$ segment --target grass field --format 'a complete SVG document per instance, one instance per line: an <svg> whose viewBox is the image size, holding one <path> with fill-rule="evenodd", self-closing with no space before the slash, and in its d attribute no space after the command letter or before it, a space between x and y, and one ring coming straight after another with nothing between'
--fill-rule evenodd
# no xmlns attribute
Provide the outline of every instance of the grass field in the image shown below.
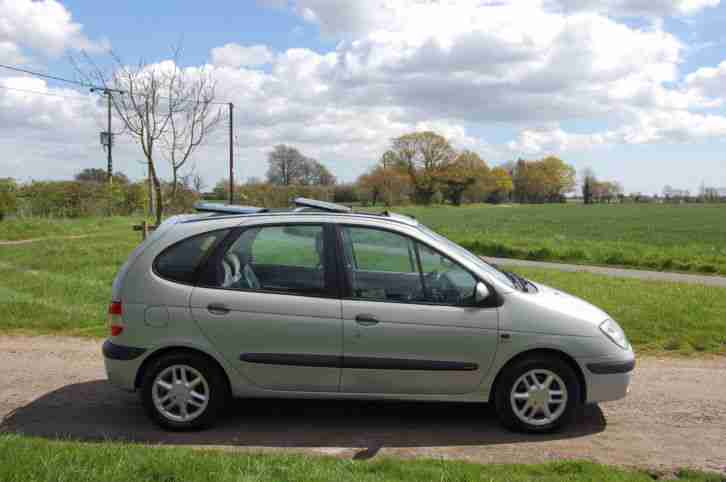
<svg viewBox="0 0 726 482"><path fill-rule="evenodd" d="M569 261L587 264L607 264L638 267L669 271L691 271L726 274L726 205L673 205L633 204L613 205L552 204L548 205L471 205L459 207L444 206L395 208L400 212L413 215L422 222L476 253L483 255L528 259Z"/></svg>
<svg viewBox="0 0 726 482"><path fill-rule="evenodd" d="M106 482L135 481L164 482L287 481L378 481L422 482L427 481L541 481L644 482L654 480L658 474L576 461L559 462L537 465L509 465L499 464L481 465L463 462L428 460L405 461L389 459L370 461L356 461L295 455L235 454L221 451L150 447L112 443L88 444L68 442L56 442L3 434L0 438L0 481L9 482L73 481L80 482L102 480ZM680 471L670 476L669 480L709 482L725 482L726 478L715 474Z"/></svg>
<svg viewBox="0 0 726 482"><path fill-rule="evenodd" d="M59 226L50 225L53 235L65 235L71 232L93 234L85 239L50 239L26 244L0 246L0 328L0 332L50 333L89 336L106 336L106 311L110 298L111 282L117 270L139 241L139 234L131 231L132 219L117 218L108 223L107 229L97 229L104 224L100 221L62 221ZM638 351L651 353L691 354L697 352L726 354L726 289L706 286L612 278L593 274L559 272L552 270L517 269L525 276L570 292L604 308L620 322ZM49 236L48 230L26 222L28 231L39 237ZM19 237L24 232L5 221L2 228L9 226ZM46 221L37 221L45 226Z"/></svg>

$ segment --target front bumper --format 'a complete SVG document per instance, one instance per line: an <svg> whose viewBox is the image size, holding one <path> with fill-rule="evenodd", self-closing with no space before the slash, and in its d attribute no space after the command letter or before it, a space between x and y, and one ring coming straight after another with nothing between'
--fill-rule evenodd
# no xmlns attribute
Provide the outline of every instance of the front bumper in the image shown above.
<svg viewBox="0 0 726 482"><path fill-rule="evenodd" d="M624 398L628 393L635 364L635 358L631 351L630 356L624 359L615 359L595 360L585 363L585 374L587 382L587 403L605 402L618 400Z"/></svg>
<svg viewBox="0 0 726 482"><path fill-rule="evenodd" d="M108 380L114 385L119 388L128 391L135 391L136 375L140 366L144 359L143 354L147 351L144 349L114 344L110 340L106 340L103 345L104 362Z"/></svg>

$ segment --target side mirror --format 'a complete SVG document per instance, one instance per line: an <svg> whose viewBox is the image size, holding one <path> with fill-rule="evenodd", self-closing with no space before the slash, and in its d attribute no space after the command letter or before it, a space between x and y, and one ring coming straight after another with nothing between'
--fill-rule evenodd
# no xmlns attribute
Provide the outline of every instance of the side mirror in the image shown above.
<svg viewBox="0 0 726 482"><path fill-rule="evenodd" d="M490 297L491 293L488 287L482 282L478 282L475 288L475 294L474 299L476 304L480 304L485 300Z"/></svg>

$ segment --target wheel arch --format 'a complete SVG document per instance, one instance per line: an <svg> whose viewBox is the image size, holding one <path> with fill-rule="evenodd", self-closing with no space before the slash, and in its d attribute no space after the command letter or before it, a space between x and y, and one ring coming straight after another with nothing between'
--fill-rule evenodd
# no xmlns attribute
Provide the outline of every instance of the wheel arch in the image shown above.
<svg viewBox="0 0 726 482"><path fill-rule="evenodd" d="M169 346L165 346L156 350L146 357L137 371L134 382L134 388L139 389L144 378L145 372L154 360L170 353L186 353L198 355L204 357L216 366L224 376L229 392L231 394L232 387L230 377L222 363L215 357L203 350L193 347L181 345L173 345Z"/></svg>
<svg viewBox="0 0 726 482"><path fill-rule="evenodd" d="M489 403L493 402L498 387L497 386L501 379L502 373L511 366L523 359L538 355L554 357L558 358L566 363L572 368L576 375L580 384L580 394L582 403L587 402L587 386L585 376L583 370L573 357L562 350L551 348L534 348L516 354L500 367L492 384L489 396Z"/></svg>

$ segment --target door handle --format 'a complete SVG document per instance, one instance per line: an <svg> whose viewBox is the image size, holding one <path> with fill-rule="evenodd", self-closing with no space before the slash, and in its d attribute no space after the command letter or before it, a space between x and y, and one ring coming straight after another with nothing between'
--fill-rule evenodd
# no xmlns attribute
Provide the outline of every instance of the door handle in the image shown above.
<svg viewBox="0 0 726 482"><path fill-rule="evenodd" d="M368 326L374 325L379 323L379 320L377 318L370 314L358 314L355 318L356 322L361 325Z"/></svg>
<svg viewBox="0 0 726 482"><path fill-rule="evenodd" d="M211 313L217 315L222 315L227 314L231 311L230 310L226 305L218 303L212 303L207 306L207 310Z"/></svg>

